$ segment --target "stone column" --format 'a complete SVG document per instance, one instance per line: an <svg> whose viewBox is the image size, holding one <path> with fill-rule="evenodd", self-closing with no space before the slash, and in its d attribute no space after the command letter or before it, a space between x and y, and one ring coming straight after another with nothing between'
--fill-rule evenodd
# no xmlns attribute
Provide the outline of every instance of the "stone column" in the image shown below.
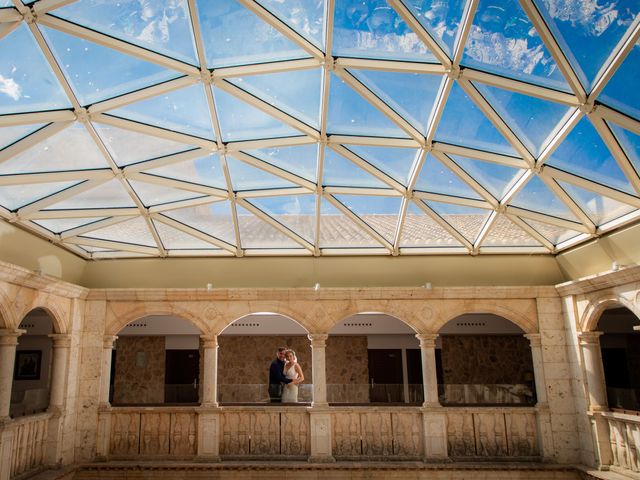
<svg viewBox="0 0 640 480"><path fill-rule="evenodd" d="M439 407L437 376L436 369L435 350L437 334L417 334L416 337L420 342L422 366L424 397L423 407Z"/></svg>
<svg viewBox="0 0 640 480"><path fill-rule="evenodd" d="M103 346L99 403L96 451L96 459L100 460L104 460L108 458L111 433L111 415L109 397L112 357L112 353L118 336L112 335L105 335L103 338Z"/></svg>
<svg viewBox="0 0 640 480"><path fill-rule="evenodd" d="M326 369L326 355L325 351L328 334L309 334L308 337L311 342L312 353L313 387L313 396L312 407L323 406L327 406Z"/></svg>
<svg viewBox="0 0 640 480"><path fill-rule="evenodd" d="M217 381L218 359L218 345L217 335L201 335L200 342L203 354L203 372L201 376L202 388L202 397L200 401L202 407L218 407L217 396Z"/></svg>
<svg viewBox="0 0 640 480"><path fill-rule="evenodd" d="M326 377L326 355L325 351L328 334L320 333L308 335L312 347L313 393L312 408L308 409L310 416L310 462L334 462L335 459L332 454L332 422L327 400Z"/></svg>
<svg viewBox="0 0 640 480"><path fill-rule="evenodd" d="M118 337L114 335L105 335L103 338L103 351L102 358L101 381L99 402L103 406L109 406L109 395L111 375L112 352L115 346L115 342Z"/></svg>
<svg viewBox="0 0 640 480"><path fill-rule="evenodd" d="M9 418L11 397L16 352L16 348L18 344L18 337L26 332L26 330L12 329L0 329L0 422Z"/></svg>
<svg viewBox="0 0 640 480"><path fill-rule="evenodd" d="M582 353L584 364L584 369L586 376L590 406L589 411L604 411L608 410L608 405L603 367L599 339L603 332L583 332L579 334L579 341Z"/></svg>
<svg viewBox="0 0 640 480"><path fill-rule="evenodd" d="M68 367L68 362L71 343L71 335L67 334L52 334L48 337L52 339L52 368L49 405L49 411L60 412L64 409L66 385L66 379Z"/></svg>
<svg viewBox="0 0 640 480"><path fill-rule="evenodd" d="M524 334L524 337L528 339L530 343L533 367L537 404L539 406L544 406L548 405L546 387L546 383L543 364L541 341L541 334L538 333Z"/></svg>

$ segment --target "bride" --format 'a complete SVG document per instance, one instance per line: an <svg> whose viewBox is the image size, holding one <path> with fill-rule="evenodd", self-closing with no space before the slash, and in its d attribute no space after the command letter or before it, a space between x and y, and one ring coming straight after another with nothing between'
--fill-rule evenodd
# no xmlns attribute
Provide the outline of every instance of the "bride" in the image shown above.
<svg viewBox="0 0 640 480"><path fill-rule="evenodd" d="M285 353L286 363L284 367L284 375L293 381L284 385L281 402L283 403L294 403L298 402L298 385L304 381L304 376L301 368L297 361L297 359L294 351L289 349Z"/></svg>

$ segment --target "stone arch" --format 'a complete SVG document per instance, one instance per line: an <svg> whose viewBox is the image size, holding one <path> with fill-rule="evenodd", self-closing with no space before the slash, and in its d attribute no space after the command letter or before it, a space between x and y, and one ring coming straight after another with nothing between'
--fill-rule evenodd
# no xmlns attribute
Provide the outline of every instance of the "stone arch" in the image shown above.
<svg viewBox="0 0 640 480"><path fill-rule="evenodd" d="M59 334L62 333L67 333L66 324L63 320L65 317L64 313L59 306L52 304L46 306L37 304L33 305L30 305L26 311L23 314L19 315L18 326L28 314L35 310L42 310L48 315L51 320L53 333Z"/></svg>
<svg viewBox="0 0 640 480"><path fill-rule="evenodd" d="M347 307L336 312L332 315L330 324L327 324L326 333L330 331L336 326L347 318L354 315L367 312L374 312L378 314L386 315L396 319L406 325L417 333L422 333L421 325L418 319L418 315L411 314L406 304L401 305L386 301L359 301L354 303L350 303Z"/></svg>
<svg viewBox="0 0 640 480"><path fill-rule="evenodd" d="M579 323L582 331L586 332L595 330L602 314L606 310L611 307L622 306L626 308L634 314L640 320L640 312L637 306L625 298L612 292L607 292L590 299L580 318Z"/></svg>
<svg viewBox="0 0 640 480"><path fill-rule="evenodd" d="M14 309L11 308L12 303L9 298L4 292L0 290L0 329L8 329L17 328L19 323L15 314Z"/></svg>
<svg viewBox="0 0 640 480"><path fill-rule="evenodd" d="M126 326L135 321L148 316L176 316L190 323L200 330L202 334L209 334L210 330L205 322L196 312L174 305L160 305L136 304L131 308L123 312L116 313L112 310L108 310L105 331L105 335L115 335Z"/></svg>
<svg viewBox="0 0 640 480"><path fill-rule="evenodd" d="M259 312L268 312L272 314L282 316L298 324L308 332L314 332L309 322L298 319L307 318L302 313L303 309L299 310L279 303L275 305L273 302L257 303L252 302L248 303L244 303L234 305L225 312L219 312L221 317L216 329L215 334L219 335L234 322L249 315L255 314Z"/></svg>
<svg viewBox="0 0 640 480"><path fill-rule="evenodd" d="M442 316L432 325L433 331L429 333L438 333L442 327L450 321L464 314L485 313L497 315L509 321L519 327L526 333L538 333L537 319L528 316L511 308L501 305L496 305L491 302L476 302L471 306L463 306L455 307L447 312L447 316Z"/></svg>

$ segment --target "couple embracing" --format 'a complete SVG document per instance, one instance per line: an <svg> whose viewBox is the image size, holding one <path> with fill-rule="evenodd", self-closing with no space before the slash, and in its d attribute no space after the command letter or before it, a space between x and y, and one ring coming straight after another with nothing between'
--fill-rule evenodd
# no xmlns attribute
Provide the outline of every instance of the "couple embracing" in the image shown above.
<svg viewBox="0 0 640 480"><path fill-rule="evenodd" d="M298 402L298 385L304 381L304 376L301 368L297 361L296 355L294 351L285 347L279 347L277 351L277 357L271 364L269 372L269 394L271 403L294 403Z"/></svg>

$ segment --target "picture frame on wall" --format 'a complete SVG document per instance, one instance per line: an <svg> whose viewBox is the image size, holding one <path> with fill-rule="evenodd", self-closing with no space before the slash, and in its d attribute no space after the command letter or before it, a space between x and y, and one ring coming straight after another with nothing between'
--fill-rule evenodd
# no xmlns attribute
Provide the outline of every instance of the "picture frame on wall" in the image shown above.
<svg viewBox="0 0 640 480"><path fill-rule="evenodd" d="M40 350L22 350L16 352L16 355L14 371L14 380L39 380L40 378L42 351Z"/></svg>

